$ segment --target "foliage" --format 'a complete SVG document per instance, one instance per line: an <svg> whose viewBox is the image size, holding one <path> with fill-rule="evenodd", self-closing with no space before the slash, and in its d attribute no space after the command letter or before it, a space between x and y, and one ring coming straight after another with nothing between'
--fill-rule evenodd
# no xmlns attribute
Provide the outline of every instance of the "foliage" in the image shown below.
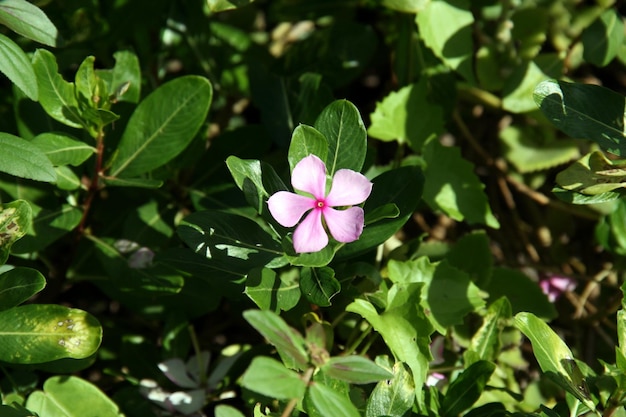
<svg viewBox="0 0 626 417"><path fill-rule="evenodd" d="M433 416L626 416L626 221L626 140L623 66L626 61L623 11L613 1L357 0L338 2L325 0L75 1L0 1L0 114L0 416L311 416ZM293 235L312 237L313 221L317 236L329 230L329 243L317 252L298 251ZM299 219L285 207L278 222L267 200L286 191ZM296 168L302 160L324 164L327 178ZM332 184L340 183L348 207L332 203Z"/></svg>

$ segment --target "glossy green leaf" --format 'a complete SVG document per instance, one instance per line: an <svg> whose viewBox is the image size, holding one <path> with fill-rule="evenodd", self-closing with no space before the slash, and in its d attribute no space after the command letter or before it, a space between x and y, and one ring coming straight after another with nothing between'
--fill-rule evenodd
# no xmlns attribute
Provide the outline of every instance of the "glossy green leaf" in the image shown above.
<svg viewBox="0 0 626 417"><path fill-rule="evenodd" d="M216 211L208 210L194 213L186 217L180 224L178 228L178 234L185 243L195 252L224 265L233 267L239 265L249 271L254 268L266 266L275 259L283 255L282 249L278 243L256 223L249 219L240 216Z"/></svg>
<svg viewBox="0 0 626 417"><path fill-rule="evenodd" d="M31 61L21 48L13 41L9 38L0 34L0 71L5 75L27 96L35 102L38 98L38 90L37 79ZM0 3L0 17L2 9L2 3Z"/></svg>
<svg viewBox="0 0 626 417"><path fill-rule="evenodd" d="M368 222L360 238L356 241L345 245L337 253L337 258L342 259L370 250L382 243L395 234L408 220L421 200L424 181L423 173L418 167L407 166L385 172L372 180L373 186L372 192L364 204L365 218L369 221L371 212L377 211L382 207L391 207L387 204L395 204L400 213L394 217L389 217L371 224Z"/></svg>
<svg viewBox="0 0 626 417"><path fill-rule="evenodd" d="M510 161L520 173L527 173L552 168L570 161L580 156L579 148L577 141L570 139L555 140L554 135L554 129L542 129L530 126L510 126L500 131L499 137L505 146L504 150L504 154L508 161Z"/></svg>
<svg viewBox="0 0 626 417"><path fill-rule="evenodd" d="M619 191L612 191L594 195L587 195L576 192L563 189L564 188L556 187L552 189L552 193L560 200L573 204L577 204L581 205L586 204L598 204L618 200L624 196L624 194L620 188Z"/></svg>
<svg viewBox="0 0 626 417"><path fill-rule="evenodd" d="M543 321L531 313L522 312L515 315L515 325L524 335L530 339L533 347L533 352L543 372L553 379L556 383L573 395L584 404L592 410L596 409L594 405L591 401L584 385L584 381L580 381L578 374L581 372L577 368L572 352L562 339Z"/></svg>
<svg viewBox="0 0 626 417"><path fill-rule="evenodd" d="M424 198L431 208L442 211L452 218L458 221L466 221L471 224L481 223L494 228L499 228L499 223L492 213L486 196L483 190L484 186L476 176L473 164L461 157L460 149L456 147L445 147L436 140L431 140L425 145L424 156L428 166L425 171Z"/></svg>
<svg viewBox="0 0 626 417"><path fill-rule="evenodd" d="M103 70L98 68L95 72L97 76L107 80L109 87L109 99L112 103L121 102L138 103L140 99L141 87L141 71L139 62L137 56L132 51L118 51L113 54L115 61L115 66L111 69Z"/></svg>
<svg viewBox="0 0 626 417"><path fill-rule="evenodd" d="M39 292L45 287L46 281L42 274L35 269L23 267L17 267L0 274L0 311L16 306L20 304Z"/></svg>
<svg viewBox="0 0 626 417"><path fill-rule="evenodd" d="M328 154L325 162L328 175L333 176L338 169L350 169L359 173L363 166L365 159L367 145L366 141L367 137L366 131L358 109L347 100L337 100L326 107L318 117L314 127L325 136L328 143Z"/></svg>
<svg viewBox="0 0 626 417"><path fill-rule="evenodd" d="M45 182L52 182L56 181L56 175L53 165L43 151L41 151L38 147L23 139L8 133L0 132L0 147L3 151L0 155L0 172L4 172L14 176Z"/></svg>
<svg viewBox="0 0 626 417"><path fill-rule="evenodd" d="M602 194L616 190L620 190L626 187L626 160L609 160L602 152L596 151L586 155L559 173L556 178L557 185L566 190L589 195L593 195Z"/></svg>
<svg viewBox="0 0 626 417"><path fill-rule="evenodd" d="M55 26L48 18L43 11L33 4L25 0L3 0L0 4L0 23L6 26L15 32L25 37L49 46L56 47L59 39L59 35Z"/></svg>
<svg viewBox="0 0 626 417"><path fill-rule="evenodd" d="M306 384L299 374L287 368L282 363L267 357L259 356L254 358L243 375L241 381L242 386L253 391L260 393L268 397L285 400L295 398L299 399L303 398L306 388Z"/></svg>
<svg viewBox="0 0 626 417"><path fill-rule="evenodd" d="M311 126L303 125L298 125L293 133L289 148L288 159L291 171L300 160L312 154L317 156L323 161L327 160L328 150L328 142L322 133L321 133Z"/></svg>
<svg viewBox="0 0 626 417"><path fill-rule="evenodd" d="M13 250L16 253L27 253L36 251L44 248L56 240L70 232L79 224L82 217L82 210L67 204L62 204L53 210L43 209L32 204L33 219L26 236L15 244Z"/></svg>
<svg viewBox="0 0 626 417"><path fill-rule="evenodd" d="M590 26L583 31L581 40L584 48L583 58L588 62L601 67L608 65L617 55L624 39L624 23L620 14L614 8L609 8L602 13Z"/></svg>
<svg viewBox="0 0 626 417"><path fill-rule="evenodd" d="M26 406L29 410L36 412L41 416L70 417L81 417L93 415L96 410L98 417L123 417L122 413L114 402L103 392L94 385L87 381L75 376L54 376L46 380L43 386L43 391L35 391L28 398Z"/></svg>
<svg viewBox="0 0 626 417"><path fill-rule="evenodd" d="M510 303L504 296L493 302L489 307L488 311L483 317L483 322L481 326L474 334L471 339L469 347L467 351L472 353L465 355L465 362L467 366L475 361L472 358L489 361L495 361L500 352L501 344L501 334L502 330L506 324L506 321L512 317L512 312Z"/></svg>
<svg viewBox="0 0 626 417"><path fill-rule="evenodd" d="M94 99L97 95L98 84L94 68L95 56L88 56L83 60L78 69L75 76L75 86L77 98L82 105L86 107L96 107Z"/></svg>
<svg viewBox="0 0 626 417"><path fill-rule="evenodd" d="M390 279L395 283L424 283L425 287L421 294L421 304L427 313L427 317L440 333L445 334L448 327L457 324L461 324L467 314L485 305L479 290L466 273L452 266L446 261L434 264L429 262L428 257L423 257L416 260L402 262L391 260L388 265Z"/></svg>
<svg viewBox="0 0 626 417"><path fill-rule="evenodd" d="M442 416L458 416L464 411L468 409L478 400L495 368L493 363L485 361L480 361L474 363L466 369L452 381L442 402L441 411Z"/></svg>
<svg viewBox="0 0 626 417"><path fill-rule="evenodd" d="M626 136L624 132L624 118L625 98L621 95L603 87L592 85L577 84L560 81L548 80L541 83L536 87L533 94L535 101L545 116L558 128L573 138L594 140L602 149L618 156L626 155Z"/></svg>
<svg viewBox="0 0 626 417"><path fill-rule="evenodd" d="M220 404L215 407L214 412L214 416L217 417L245 417L245 415L233 407L225 404Z"/></svg>
<svg viewBox="0 0 626 417"><path fill-rule="evenodd" d="M383 0L383 4L384 6L397 11L408 13L417 13L423 10L428 4L431 0Z"/></svg>
<svg viewBox="0 0 626 417"><path fill-rule="evenodd" d="M39 49L35 51L33 59L33 65L37 78L39 93L39 102L49 116L62 123L70 127L81 128L84 124L78 106L75 94L75 89L74 84L66 81L63 78L58 72L58 66L55 57L50 51Z"/></svg>
<svg viewBox="0 0 626 417"><path fill-rule="evenodd" d="M418 13L416 19L420 34L426 45L450 68L456 71L471 83L476 82L472 66L472 58L474 50L473 35L474 16L470 10L470 2L466 0L431 0L423 10Z"/></svg>
<svg viewBox="0 0 626 417"><path fill-rule="evenodd" d="M77 166L81 164L97 151L95 148L81 141L66 133L58 132L50 133L42 133L31 140L31 143L39 148L49 158L53 165L57 166L66 165L70 165Z"/></svg>
<svg viewBox="0 0 626 417"><path fill-rule="evenodd" d="M282 310L287 311L291 309L298 303L301 293L297 279L297 275L296 271L283 272L279 275L273 270L265 268L255 268L247 275L245 291L246 295L253 300L258 307L263 310L270 310L278 313Z"/></svg>
<svg viewBox="0 0 626 417"><path fill-rule="evenodd" d="M335 277L334 270L328 267L314 268L305 267L301 269L300 278L300 287L302 294L308 301L321 307L326 307L331 305L330 299L340 291L341 285Z"/></svg>
<svg viewBox="0 0 626 417"><path fill-rule="evenodd" d="M389 348L398 360L406 363L412 371L416 398L419 404L422 398L422 388L425 382L431 357L430 348L430 335L434 330L420 305L424 283L400 283L392 286L387 295L387 305L384 312L380 313L372 303L363 299L357 299L346 307L346 311L358 314L367 320L382 337Z"/></svg>
<svg viewBox="0 0 626 417"><path fill-rule="evenodd" d="M86 189L86 185L81 183L81 180L72 169L68 165L54 167L57 176L56 187L61 190L67 190L69 191L76 190L82 187Z"/></svg>
<svg viewBox="0 0 626 417"><path fill-rule="evenodd" d="M352 403L347 395L342 395L331 388L317 382L310 385L305 397L304 408L311 417L325 416L360 417L360 413Z"/></svg>
<svg viewBox="0 0 626 417"><path fill-rule="evenodd" d="M17 200L12 202L0 205L0 265L3 265L7 260L13 244L25 235L31 226L32 218L32 210L30 205L24 200Z"/></svg>
<svg viewBox="0 0 626 417"><path fill-rule="evenodd" d="M247 202L261 214L265 213L265 202L267 198L278 191L287 190L287 188L270 165L258 160L244 160L234 156L230 156L225 160L229 170L238 187L244 192Z"/></svg>
<svg viewBox="0 0 626 417"><path fill-rule="evenodd" d="M0 312L0 360L8 363L32 364L52 361L63 358L81 359L90 356L96 351L100 344L102 336L102 328L96 319L85 311L64 307L59 305L29 304L16 307Z"/></svg>
<svg viewBox="0 0 626 417"><path fill-rule="evenodd" d="M255 0L207 0L207 4L210 11L214 13L240 8L252 3Z"/></svg>
<svg viewBox="0 0 626 417"><path fill-rule="evenodd" d="M393 374L387 370L379 366L370 360L360 356L352 355L350 356L339 356L330 358L321 368L324 373L330 377L345 381L354 384L366 384L392 378Z"/></svg>
<svg viewBox="0 0 626 417"><path fill-rule="evenodd" d="M110 164L109 176L133 177L148 172L165 164L184 150L191 141L205 121L212 98L212 87L207 79L197 76L183 76L163 84L142 101L133 113L123 134L116 154Z"/></svg>
<svg viewBox="0 0 626 417"><path fill-rule="evenodd" d="M376 386L368 399L367 406L365 412L365 417L394 416L404 416L407 411L412 407L415 397L415 389L412 376L405 364L401 362L396 362L395 364L389 363L389 368L392 372L394 376L385 381L380 381ZM375 361L380 365L379 357Z"/></svg>
<svg viewBox="0 0 626 417"><path fill-rule="evenodd" d="M386 141L396 141L401 144L409 144L415 151L420 152L426 140L441 133L444 125L443 111L441 107L428 101L428 85L425 76L419 83L410 85L391 93L381 101L377 103L375 111L371 115L371 123L367 133L372 137Z"/></svg>
<svg viewBox="0 0 626 417"><path fill-rule="evenodd" d="M493 276L489 283L484 289L489 293L490 299L493 302L503 296L507 297L511 305L513 314L524 311L531 312L540 317L547 319L551 319L557 317L557 312L553 304L549 302L548 298L541 290L538 284L523 273L516 270L500 267L493 269Z"/></svg>
<svg viewBox="0 0 626 417"><path fill-rule="evenodd" d="M307 366L309 362L308 354L305 348L305 341L301 334L291 328L280 316L270 311L248 310L243 313L244 318L276 348L286 366L290 368L304 370Z"/></svg>

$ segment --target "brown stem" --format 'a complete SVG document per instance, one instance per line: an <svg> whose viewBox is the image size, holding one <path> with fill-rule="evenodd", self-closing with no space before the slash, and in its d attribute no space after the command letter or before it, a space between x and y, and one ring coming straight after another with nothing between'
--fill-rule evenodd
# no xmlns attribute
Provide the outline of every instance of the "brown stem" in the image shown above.
<svg viewBox="0 0 626 417"><path fill-rule="evenodd" d="M86 221L94 199L100 188L99 180L102 173L103 167L104 141L104 132L101 127L96 138L96 160L93 175L87 190L87 195L83 204L83 214L77 229L77 239L79 240L84 234L86 227Z"/></svg>

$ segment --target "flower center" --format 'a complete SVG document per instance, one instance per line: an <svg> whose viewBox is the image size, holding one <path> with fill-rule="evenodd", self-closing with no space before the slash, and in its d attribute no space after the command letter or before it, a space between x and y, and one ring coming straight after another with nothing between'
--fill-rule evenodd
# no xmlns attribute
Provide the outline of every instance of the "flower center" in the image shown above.
<svg viewBox="0 0 626 417"><path fill-rule="evenodd" d="M317 200L315 206L316 204L316 208L320 209L325 207L326 204L324 200Z"/></svg>

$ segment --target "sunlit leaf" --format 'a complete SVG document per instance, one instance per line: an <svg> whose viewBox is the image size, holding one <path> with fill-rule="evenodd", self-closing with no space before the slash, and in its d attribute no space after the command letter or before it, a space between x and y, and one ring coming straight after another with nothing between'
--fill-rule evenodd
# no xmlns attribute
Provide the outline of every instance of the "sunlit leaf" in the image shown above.
<svg viewBox="0 0 626 417"><path fill-rule="evenodd" d="M23 92L32 100L35 101L38 99L38 90L37 79L31 61L20 47L13 41L7 37L0 34L0 71L4 74ZM0 3L0 17L1 14L3 3Z"/></svg>
<svg viewBox="0 0 626 417"><path fill-rule="evenodd" d="M27 300L34 295L42 290L46 284L46 280L40 272L32 268L20 267L15 268L0 274L0 311L16 306Z"/></svg>
<svg viewBox="0 0 626 417"><path fill-rule="evenodd" d="M8 133L0 132L0 149L2 149L0 156L0 172L4 172L17 177L46 182L56 182L56 174L53 166L50 160L43 151L33 144L23 139Z"/></svg>
<svg viewBox="0 0 626 417"><path fill-rule="evenodd" d="M287 368L281 363L273 359L261 356L254 358L242 377L241 382L242 386L253 391L258 392L272 398L282 399L303 398L306 388L306 384L302 378L295 372Z"/></svg>
<svg viewBox="0 0 626 417"><path fill-rule="evenodd" d="M57 29L43 11L29 1L23 0L3 0L0 4L0 23L6 26L17 33L25 37L49 46L55 47L60 38Z"/></svg>

